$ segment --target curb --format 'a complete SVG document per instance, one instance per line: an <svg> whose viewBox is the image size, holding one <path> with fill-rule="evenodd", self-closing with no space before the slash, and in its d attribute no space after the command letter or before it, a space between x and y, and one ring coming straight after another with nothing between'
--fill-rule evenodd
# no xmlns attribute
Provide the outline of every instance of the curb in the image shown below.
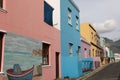
<svg viewBox="0 0 120 80"><path fill-rule="evenodd" d="M109 63L104 65L100 67L99 67L91 72L82 77L81 77L76 80L85 80L95 74L103 69L109 65L113 63Z"/></svg>

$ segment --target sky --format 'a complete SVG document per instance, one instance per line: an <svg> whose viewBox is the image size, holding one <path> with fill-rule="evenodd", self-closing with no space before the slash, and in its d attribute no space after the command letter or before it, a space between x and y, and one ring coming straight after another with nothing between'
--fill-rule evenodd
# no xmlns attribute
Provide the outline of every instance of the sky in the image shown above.
<svg viewBox="0 0 120 80"><path fill-rule="evenodd" d="M106 37L115 41L120 39L120 22L119 24L120 20L120 0L74 0L75 4L76 3L80 10L80 23L83 23L88 22L92 24L101 37Z"/></svg>

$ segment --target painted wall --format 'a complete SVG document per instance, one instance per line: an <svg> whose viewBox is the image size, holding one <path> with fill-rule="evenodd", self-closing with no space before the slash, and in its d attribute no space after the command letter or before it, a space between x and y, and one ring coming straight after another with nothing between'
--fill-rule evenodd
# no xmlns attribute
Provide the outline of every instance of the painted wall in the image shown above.
<svg viewBox="0 0 120 80"><path fill-rule="evenodd" d="M30 0L20 0L10 1L10 0L6 2L6 0L4 0L4 4L6 11L0 11L0 29L9 32L30 38L44 42L46 42L50 44L50 49L49 62L50 64L46 66L43 66L42 71L43 75L42 76L42 80L52 80L56 78L56 67L55 62L56 64L55 58L55 54L56 52L60 52L60 34L59 30L54 28L55 27L50 26L44 22L44 0L34 0L36 1ZM59 74L61 74L60 72Z"/></svg>
<svg viewBox="0 0 120 80"><path fill-rule="evenodd" d="M83 36L86 40L90 42L91 40L91 34L90 30L89 23L81 23L80 26L80 30L81 36Z"/></svg>
<svg viewBox="0 0 120 80"><path fill-rule="evenodd" d="M37 67L40 66L42 66L42 42L38 40L36 40L22 36L12 33L8 32L7 33L5 41L5 44L4 57L5 55L4 60L4 71L5 73L7 69L12 68L13 68L14 63L15 64L19 64L22 70L26 70L30 68L34 65L35 66L34 71L35 71L37 72L34 72L34 75L42 75L42 70L38 71L37 71ZM39 72L41 73L38 73Z"/></svg>
<svg viewBox="0 0 120 80"><path fill-rule="evenodd" d="M110 57L110 51L109 47L106 47L106 51L107 57Z"/></svg>
<svg viewBox="0 0 120 80"><path fill-rule="evenodd" d="M60 9L61 13L60 11L61 15L60 13L61 19L60 18L61 22L61 26L60 24L61 28L61 55L62 65L61 63L62 67L62 77L64 77L68 76L72 78L75 78L80 76L81 74L81 63L78 63L81 61L78 61L78 46L80 46L80 37L79 30L76 29L76 16L80 17L79 16L79 12L75 7L73 4L73 3L70 2L70 0L61 0L60 5L61 6ZM68 8L70 8L72 12L71 16L72 20L72 25L68 24ZM72 43L73 44L72 49L72 55L70 55L69 47L69 43ZM78 25L80 26L80 19L79 17L79 21Z"/></svg>
<svg viewBox="0 0 120 80"><path fill-rule="evenodd" d="M90 54L91 56L90 51L90 46L91 46L89 42L83 37L81 39L81 43L82 57L82 71L83 75L84 75L90 72L91 70L92 72L93 66L93 58L91 58Z"/></svg>
<svg viewBox="0 0 120 80"><path fill-rule="evenodd" d="M100 46L102 47L103 51L103 56L106 57L106 56L105 52L106 54L105 49L105 40L102 36L100 39Z"/></svg>
<svg viewBox="0 0 120 80"><path fill-rule="evenodd" d="M81 42L82 55L82 58L89 58L90 56L90 43L89 43L86 41L82 39ZM86 49L86 50L85 51L85 49Z"/></svg>
<svg viewBox="0 0 120 80"><path fill-rule="evenodd" d="M100 57L93 57L93 69L98 69L96 68L100 67Z"/></svg>
<svg viewBox="0 0 120 80"><path fill-rule="evenodd" d="M82 58L82 75L84 75L92 71L93 69L93 58Z"/></svg>
<svg viewBox="0 0 120 80"><path fill-rule="evenodd" d="M120 54L118 53L114 53L115 62L119 62L120 60Z"/></svg>

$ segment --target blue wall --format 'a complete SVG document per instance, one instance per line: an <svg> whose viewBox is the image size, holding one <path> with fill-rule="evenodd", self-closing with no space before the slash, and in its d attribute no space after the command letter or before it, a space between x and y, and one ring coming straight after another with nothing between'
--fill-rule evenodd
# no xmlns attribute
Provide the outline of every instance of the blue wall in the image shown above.
<svg viewBox="0 0 120 80"><path fill-rule="evenodd" d="M84 75L92 71L93 69L93 58L82 58L82 75Z"/></svg>
<svg viewBox="0 0 120 80"><path fill-rule="evenodd" d="M62 77L70 76L68 77L73 78L75 78L80 76L81 74L81 69L78 69L82 67L79 67L78 56L78 46L80 46L80 33L79 31L81 30L77 30L76 27L76 16L80 17L79 16L79 11L68 1L70 0L61 0L60 6L61 6L60 10L61 9L60 13L61 11L61 26L60 24L61 28L61 61L62 59L61 63L63 64L61 64L62 68L61 66L62 70ZM72 12L72 25L68 24L68 8L70 8ZM69 43L72 43L73 44L72 49L73 53L72 56L70 56L69 51ZM79 27L80 25L80 20L79 22Z"/></svg>

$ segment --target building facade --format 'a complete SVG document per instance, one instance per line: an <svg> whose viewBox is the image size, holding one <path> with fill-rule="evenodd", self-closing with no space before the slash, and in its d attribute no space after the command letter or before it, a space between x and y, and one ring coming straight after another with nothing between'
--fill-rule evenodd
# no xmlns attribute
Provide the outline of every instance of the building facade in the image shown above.
<svg viewBox="0 0 120 80"><path fill-rule="evenodd" d="M106 58L106 54L105 45L106 45L105 40L103 37L100 37L100 42L101 50L100 54L101 60L101 65L104 65L106 61L105 62Z"/></svg>
<svg viewBox="0 0 120 80"><path fill-rule="evenodd" d="M78 59L81 58L80 55L81 54L80 51L80 33L79 35L80 30L79 27L80 25L79 10L78 8L73 1L74 0L60 0L60 17L61 15L60 19L61 39L61 61L62 65L61 63L62 69L62 77L66 77L75 78L79 77L81 74L81 60Z"/></svg>
<svg viewBox="0 0 120 80"><path fill-rule="evenodd" d="M79 10L75 3L74 4L73 0L57 0L59 1L51 0L44 0L46 1L50 4L51 4L54 9L53 14L53 22L56 28L58 28L61 32L61 75L62 77L66 77L75 78L80 76L81 74L81 61L77 58L81 58L80 51L80 36L79 31L80 31L79 27L80 25ZM73 68L69 67L71 66L75 68Z"/></svg>
<svg viewBox="0 0 120 80"><path fill-rule="evenodd" d="M61 76L61 72L60 67L61 69L60 62L61 64L60 51L60 31L53 26L52 15L53 10L55 10L47 3L43 1L45 0L37 0L33 1L27 0L24 1L20 0L12 1L2 0L2 2L0 2L0 38L1 42L0 47L1 45L0 64L0 73L2 73L6 74L6 70L13 67L14 64L16 63L20 64L20 65L23 70L26 69L30 68L33 65L35 65L34 75L38 75L39 73L39 80L52 80Z"/></svg>
<svg viewBox="0 0 120 80"><path fill-rule="evenodd" d="M110 48L106 46L106 63L110 63Z"/></svg>
<svg viewBox="0 0 120 80"><path fill-rule="evenodd" d="M120 62L120 54L118 53L114 53L115 62Z"/></svg>
<svg viewBox="0 0 120 80"><path fill-rule="evenodd" d="M81 45L82 59L82 71L83 75L90 72L91 70L92 72L93 66L93 58L91 58L90 47L91 46L90 42L88 42L85 38L81 36Z"/></svg>
<svg viewBox="0 0 120 80"><path fill-rule="evenodd" d="M100 38L98 34L91 24L89 23L82 23L80 27L81 32L80 30L82 36L88 41L91 43L91 47L89 48L91 48L90 53L91 51L91 56L93 59L94 69L95 69L100 66Z"/></svg>

